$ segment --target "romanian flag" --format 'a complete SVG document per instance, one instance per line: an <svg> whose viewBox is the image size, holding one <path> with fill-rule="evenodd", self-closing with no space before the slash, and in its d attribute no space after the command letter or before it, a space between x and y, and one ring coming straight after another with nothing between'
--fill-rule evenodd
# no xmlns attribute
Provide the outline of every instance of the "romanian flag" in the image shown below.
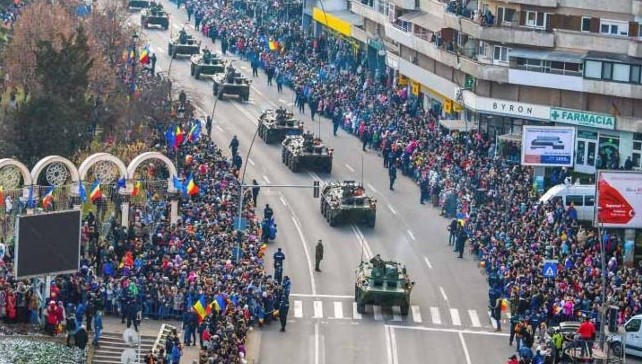
<svg viewBox="0 0 642 364"><path fill-rule="evenodd" d="M134 185L131 195L133 197L137 196L142 188L142 183L139 181L137 181Z"/></svg>
<svg viewBox="0 0 642 364"><path fill-rule="evenodd" d="M101 186L100 185L100 180L96 179L92 185L90 189L90 192L89 196L92 202L93 202L101 198L102 198Z"/></svg>
<svg viewBox="0 0 642 364"><path fill-rule="evenodd" d="M199 193L199 188L194 181L193 177L191 174L187 182L185 190L186 190L187 194L191 196L195 195Z"/></svg>
<svg viewBox="0 0 642 364"><path fill-rule="evenodd" d="M0 185L0 206L3 206L4 204L5 199L4 196L4 191L3 186Z"/></svg>
<svg viewBox="0 0 642 364"><path fill-rule="evenodd" d="M174 136L174 147L177 148L181 145L184 139L184 134L181 129L180 126L177 126L176 129Z"/></svg>
<svg viewBox="0 0 642 364"><path fill-rule="evenodd" d="M210 306L206 304L205 296L202 293L198 301L192 306L198 318L199 323L203 321L211 311L211 307Z"/></svg>
<svg viewBox="0 0 642 364"><path fill-rule="evenodd" d="M54 186L50 186L42 200L42 205L44 209L48 209L51 205L53 201L53 196Z"/></svg>
<svg viewBox="0 0 642 364"><path fill-rule="evenodd" d="M148 64L150 60L149 54L150 56L149 48L146 46L142 51L139 58L139 62L144 65Z"/></svg>
<svg viewBox="0 0 642 364"><path fill-rule="evenodd" d="M189 142L193 142L199 138L201 130L201 124L199 120L196 120L193 125L188 134L187 139Z"/></svg>

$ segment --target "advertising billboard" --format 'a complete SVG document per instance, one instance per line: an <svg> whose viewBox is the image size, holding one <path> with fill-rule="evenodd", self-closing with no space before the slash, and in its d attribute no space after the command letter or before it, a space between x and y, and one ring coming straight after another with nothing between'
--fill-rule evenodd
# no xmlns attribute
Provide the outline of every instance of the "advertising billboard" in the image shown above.
<svg viewBox="0 0 642 364"><path fill-rule="evenodd" d="M607 227L624 228L642 228L642 173L638 172L618 171L598 171L598 178L596 198L597 208L597 216L596 223L601 226Z"/></svg>
<svg viewBox="0 0 642 364"><path fill-rule="evenodd" d="M521 161L521 165L573 167L575 144L575 128L571 127L537 126L523 126Z"/></svg>

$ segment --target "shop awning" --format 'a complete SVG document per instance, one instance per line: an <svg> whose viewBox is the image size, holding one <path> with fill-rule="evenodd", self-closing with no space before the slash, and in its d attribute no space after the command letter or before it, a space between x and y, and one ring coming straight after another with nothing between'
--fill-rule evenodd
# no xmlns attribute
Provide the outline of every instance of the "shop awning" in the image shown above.
<svg viewBox="0 0 642 364"><path fill-rule="evenodd" d="M353 13L348 10L344 10L328 12L325 12L321 9L315 7L313 10L313 19L331 29L349 37L352 35L352 26L363 26L363 20L360 16Z"/></svg>
<svg viewBox="0 0 642 364"><path fill-rule="evenodd" d="M498 137L499 140L502 141L508 142L521 143L522 139L522 135L520 134L513 133L511 134L507 134L499 136Z"/></svg>
<svg viewBox="0 0 642 364"><path fill-rule="evenodd" d="M476 129L476 125L475 123L460 119L451 120L439 119L439 124L443 127L451 131L468 131Z"/></svg>

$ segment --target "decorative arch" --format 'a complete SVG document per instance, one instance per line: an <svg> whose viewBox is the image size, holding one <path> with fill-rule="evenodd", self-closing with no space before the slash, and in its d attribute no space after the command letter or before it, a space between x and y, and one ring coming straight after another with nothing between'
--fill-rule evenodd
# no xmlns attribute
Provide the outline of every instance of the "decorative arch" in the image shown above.
<svg viewBox="0 0 642 364"><path fill-rule="evenodd" d="M13 166L17 168L21 173L23 180L23 186L30 186L32 183L32 177L30 172L28 168L21 162L12 158L4 158L0 160L0 169L9 166Z"/></svg>
<svg viewBox="0 0 642 364"><path fill-rule="evenodd" d="M168 192L172 193L177 191L172 182L173 177L178 175L177 170L175 166L171 160L166 156L158 152L146 152L139 155L133 159L130 163L127 168L127 179L132 180L134 176L136 170L140 164L148 160L157 159L163 161L169 170L170 174L168 181Z"/></svg>
<svg viewBox="0 0 642 364"><path fill-rule="evenodd" d="M70 173L71 177L73 183L77 183L80 179L78 170L72 162L66 158L56 155L45 157L38 161L31 171L31 178L34 183L38 181L40 174L44 168L50 164L58 162L66 166Z"/></svg>
<svg viewBox="0 0 642 364"><path fill-rule="evenodd" d="M110 162L116 165L120 173L120 176L126 178L128 177L128 173L127 168L123 162L118 158L108 153L95 153L86 158L81 164L78 169L80 179L84 181L89 170L93 165L99 162L104 161Z"/></svg>

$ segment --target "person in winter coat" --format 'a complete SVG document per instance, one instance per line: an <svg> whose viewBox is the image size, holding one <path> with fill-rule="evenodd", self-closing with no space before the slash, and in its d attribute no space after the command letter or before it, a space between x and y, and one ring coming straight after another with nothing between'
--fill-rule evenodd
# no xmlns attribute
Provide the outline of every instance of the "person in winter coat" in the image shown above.
<svg viewBox="0 0 642 364"><path fill-rule="evenodd" d="M75 346L79 348L84 351L87 345L88 341L88 334L86 329L84 325L82 325L79 330L75 333L74 338L75 342Z"/></svg>
<svg viewBox="0 0 642 364"><path fill-rule="evenodd" d="M48 306L45 312L46 319L45 324L45 330L49 335L53 336L56 328L59 322L58 319L56 309L56 305L54 301L50 301Z"/></svg>
<svg viewBox="0 0 642 364"><path fill-rule="evenodd" d="M9 323L15 322L17 315L17 299L15 294L12 289L8 291L7 298L6 306L7 314L7 318Z"/></svg>

